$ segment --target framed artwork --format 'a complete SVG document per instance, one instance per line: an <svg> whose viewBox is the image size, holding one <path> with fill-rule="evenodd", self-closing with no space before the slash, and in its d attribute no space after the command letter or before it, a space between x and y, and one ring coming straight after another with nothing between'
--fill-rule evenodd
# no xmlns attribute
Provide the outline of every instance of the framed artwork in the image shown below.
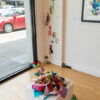
<svg viewBox="0 0 100 100"><path fill-rule="evenodd" d="M99 23L100 21L100 0L83 0L82 7L82 21L85 22L95 22Z"/></svg>

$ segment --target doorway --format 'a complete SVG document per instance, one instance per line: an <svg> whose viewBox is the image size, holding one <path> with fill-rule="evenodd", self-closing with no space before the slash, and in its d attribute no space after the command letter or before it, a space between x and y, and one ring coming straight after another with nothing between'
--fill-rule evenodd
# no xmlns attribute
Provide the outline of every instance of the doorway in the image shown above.
<svg viewBox="0 0 100 100"><path fill-rule="evenodd" d="M2 4L2 8L0 10L0 17L1 18L0 23L2 27L0 27L0 81L1 81L26 69L30 67L32 62L33 62L33 55L32 38L32 32L30 27L27 26L31 26L31 21L29 19L31 15L30 14L30 2L26 1L25 2L25 6L21 5L16 7L12 2L9 6L6 1L3 1ZM26 10L24 9L27 8ZM3 5L4 4L6 5Z"/></svg>

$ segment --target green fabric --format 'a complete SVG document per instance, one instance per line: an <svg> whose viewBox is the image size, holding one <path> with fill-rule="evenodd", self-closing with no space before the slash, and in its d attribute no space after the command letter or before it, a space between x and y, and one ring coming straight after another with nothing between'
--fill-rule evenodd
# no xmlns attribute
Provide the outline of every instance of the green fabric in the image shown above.
<svg viewBox="0 0 100 100"><path fill-rule="evenodd" d="M73 94L72 100L77 100L77 97L74 95Z"/></svg>
<svg viewBox="0 0 100 100"><path fill-rule="evenodd" d="M54 15L54 0L52 0L53 12Z"/></svg>

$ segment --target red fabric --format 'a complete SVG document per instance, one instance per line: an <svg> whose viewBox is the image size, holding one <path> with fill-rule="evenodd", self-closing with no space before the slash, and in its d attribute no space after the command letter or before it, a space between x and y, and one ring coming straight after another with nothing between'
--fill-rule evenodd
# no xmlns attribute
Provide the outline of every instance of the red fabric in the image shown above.
<svg viewBox="0 0 100 100"><path fill-rule="evenodd" d="M36 62L35 62L31 64L36 64Z"/></svg>
<svg viewBox="0 0 100 100"><path fill-rule="evenodd" d="M39 63L40 63L40 61L36 62Z"/></svg>
<svg viewBox="0 0 100 100"><path fill-rule="evenodd" d="M50 45L50 48L52 48L52 45Z"/></svg>
<svg viewBox="0 0 100 100"><path fill-rule="evenodd" d="M52 27L50 25L49 28L48 34L49 36L52 35Z"/></svg>
<svg viewBox="0 0 100 100"><path fill-rule="evenodd" d="M44 91L44 87L42 85L40 88L39 86L38 92L43 91Z"/></svg>
<svg viewBox="0 0 100 100"><path fill-rule="evenodd" d="M36 62L31 63L33 64L40 64L40 61Z"/></svg>
<svg viewBox="0 0 100 100"><path fill-rule="evenodd" d="M52 84L50 82L48 85L49 92L51 92L53 89Z"/></svg>

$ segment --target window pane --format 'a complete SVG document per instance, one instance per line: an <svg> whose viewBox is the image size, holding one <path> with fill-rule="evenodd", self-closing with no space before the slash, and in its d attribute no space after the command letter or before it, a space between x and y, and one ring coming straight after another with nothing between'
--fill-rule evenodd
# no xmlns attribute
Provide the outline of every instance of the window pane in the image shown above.
<svg viewBox="0 0 100 100"><path fill-rule="evenodd" d="M26 25L25 18L26 20L24 5L24 1L22 0L3 0L2 7L0 9L0 80L6 77L26 68L32 63L32 59L31 61L29 56L28 56L30 51L28 50L33 48L29 48L29 47L29 43L27 46L28 40L29 41L27 36L28 36L26 32ZM24 16L21 16L22 15Z"/></svg>

